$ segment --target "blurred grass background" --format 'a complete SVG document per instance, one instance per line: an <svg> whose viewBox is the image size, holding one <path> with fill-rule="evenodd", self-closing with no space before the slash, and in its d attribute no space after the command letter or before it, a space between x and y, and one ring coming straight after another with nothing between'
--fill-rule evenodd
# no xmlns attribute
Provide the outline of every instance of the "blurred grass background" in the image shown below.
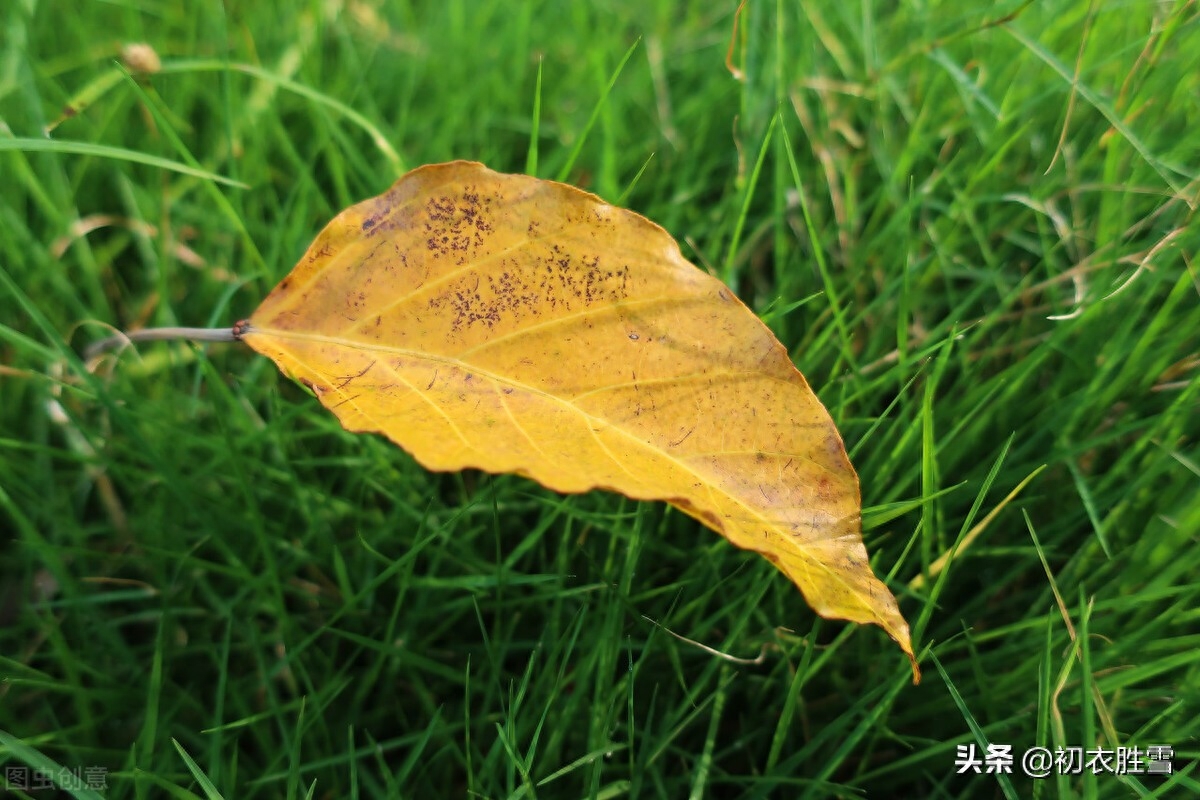
<svg viewBox="0 0 1200 800"><path fill-rule="evenodd" d="M736 3L313 0L305 3L5 0L0 15L0 755L7 767L107 769L104 797L642 797L1178 797L1196 795L1200 726L1200 279L1196 271L1200 114L1200 11L1194 1L919 3L752 0L735 16ZM141 345L89 374L75 353L117 327L227 325L249 313L338 209L384 189L408 167L458 158L569 181L663 223L695 263L725 278L780 336L839 424L862 480L867 547L912 624L926 677L913 688L905 659L880 630L817 620L782 574L674 511L601 493L561 498L517 477L427 473L382 439L349 435L303 391L241 346ZM957 748L1174 746L1174 775L956 775Z"/></svg>

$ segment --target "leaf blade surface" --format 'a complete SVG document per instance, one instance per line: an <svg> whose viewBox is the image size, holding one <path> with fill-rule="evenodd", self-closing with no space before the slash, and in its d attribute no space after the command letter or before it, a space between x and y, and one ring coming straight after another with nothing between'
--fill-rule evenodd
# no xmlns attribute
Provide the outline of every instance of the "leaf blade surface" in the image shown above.
<svg viewBox="0 0 1200 800"><path fill-rule="evenodd" d="M914 662L909 630L889 589L872 574L861 537L859 483L831 418L770 330L721 282L688 263L669 234L644 218L565 184L494 172L476 163L454 162L414 169L382 195L348 208L332 220L294 269L238 330L241 339L312 390L348 430L383 433L432 471L471 468L524 475L560 492L612 489L635 499L668 501L741 547L761 553L793 580L819 615L882 626Z"/></svg>

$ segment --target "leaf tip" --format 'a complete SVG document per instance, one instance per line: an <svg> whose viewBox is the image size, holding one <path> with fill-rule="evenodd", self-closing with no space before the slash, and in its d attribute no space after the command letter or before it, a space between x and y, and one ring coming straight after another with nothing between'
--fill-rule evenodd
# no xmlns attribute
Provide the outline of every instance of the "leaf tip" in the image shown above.
<svg viewBox="0 0 1200 800"><path fill-rule="evenodd" d="M901 647L910 662L912 673L912 684L915 686L920 684L922 675L918 660L911 647L911 644L906 642L900 642Z"/></svg>
<svg viewBox="0 0 1200 800"><path fill-rule="evenodd" d="M912 682L914 686L920 684L921 678L921 671L918 660L913 647L909 626L903 617L899 615L899 609L895 608L896 615L898 620L890 618L890 615L882 617L875 623L880 625L896 643L909 660L913 677Z"/></svg>

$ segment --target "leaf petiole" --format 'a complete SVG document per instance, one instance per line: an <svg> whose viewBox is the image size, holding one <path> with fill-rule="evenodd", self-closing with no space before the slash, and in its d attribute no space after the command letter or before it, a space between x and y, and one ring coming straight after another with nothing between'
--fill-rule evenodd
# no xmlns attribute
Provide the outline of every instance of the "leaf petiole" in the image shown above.
<svg viewBox="0 0 1200 800"><path fill-rule="evenodd" d="M159 327L119 333L92 343L84 350L84 359L88 361L111 350L122 348L134 342L186 340L198 342L232 342L238 339L234 328Z"/></svg>

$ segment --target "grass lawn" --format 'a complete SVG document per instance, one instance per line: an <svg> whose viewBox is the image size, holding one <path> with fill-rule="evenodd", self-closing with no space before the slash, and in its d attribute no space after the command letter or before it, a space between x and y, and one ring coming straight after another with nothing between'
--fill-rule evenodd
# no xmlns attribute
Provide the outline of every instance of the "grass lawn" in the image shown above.
<svg viewBox="0 0 1200 800"><path fill-rule="evenodd" d="M0 757L11 797L210 798L1190 797L1200 794L1200 231L1200 8L1183 0L885 3L794 0L700 3L633 0L606 3L332 0L300 3L6 0L0 7ZM724 279L782 340L837 422L862 482L866 547L911 625L925 679L914 687L906 658L879 628L818 619L784 575L676 510L600 492L563 497L516 476L427 472L382 437L349 434L304 390L240 344L143 343L88 373L77 353L113 330L167 325L228 326L254 309L333 215L418 165L461 158L566 181L649 216L677 237L687 258ZM1114 753L1107 765L1028 778L1020 759L1032 747ZM958 774L966 756L1009 745L1012 773ZM1146 749L1173 747L1172 775L1152 774ZM1118 760L1138 748L1142 772Z"/></svg>

